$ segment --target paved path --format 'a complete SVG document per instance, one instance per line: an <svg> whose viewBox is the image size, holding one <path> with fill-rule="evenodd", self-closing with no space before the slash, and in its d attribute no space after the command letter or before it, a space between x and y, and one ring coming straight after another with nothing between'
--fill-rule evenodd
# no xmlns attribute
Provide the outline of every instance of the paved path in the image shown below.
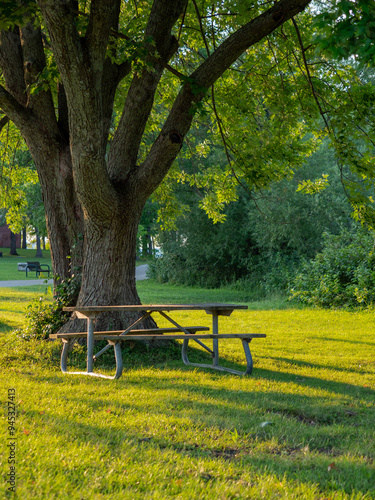
<svg viewBox="0 0 375 500"><path fill-rule="evenodd" d="M148 265L147 264L145 265L141 265L137 267L136 268L136 280L138 281L147 279L147 278L146 274L148 269Z"/></svg>
<svg viewBox="0 0 375 500"><path fill-rule="evenodd" d="M45 285L45 279L41 278L36 280L18 280L4 281L0 281L0 287L15 287L24 286L41 285ZM136 280L138 281L142 280L147 279L146 274L148 266L146 265L141 265L136 268ZM46 281L48 284L52 284L53 280L51 279Z"/></svg>

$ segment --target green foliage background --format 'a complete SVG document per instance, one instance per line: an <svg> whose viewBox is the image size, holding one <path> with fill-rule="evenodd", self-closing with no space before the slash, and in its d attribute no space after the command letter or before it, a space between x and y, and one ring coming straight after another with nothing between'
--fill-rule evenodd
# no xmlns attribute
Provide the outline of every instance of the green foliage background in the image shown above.
<svg viewBox="0 0 375 500"><path fill-rule="evenodd" d="M315 258L304 263L290 286L290 297L306 304L324 307L340 307L367 306L375 303L375 269L374 234L361 230L356 231L345 231L338 235L323 234L324 246L322 252L317 254Z"/></svg>
<svg viewBox="0 0 375 500"><path fill-rule="evenodd" d="M295 290L299 289L294 276L306 273L311 261L319 252L323 252L329 241L325 234L336 235L343 250L348 242L346 234L356 236L359 226L351 216L352 208L342 186L342 181L335 156L327 141L321 146L295 174L292 178L273 183L265 190L252 192L237 188L238 200L223 209L224 221L213 225L208 215L200 209L200 191L180 182L176 195L181 204L189 208L175 220L178 230L159 233L159 239L164 255L150 265L151 271L150 275L159 281L205 287L229 286L248 290L255 298L269 296L276 293L285 293L292 282ZM360 185L362 181L346 168L345 177ZM327 297L323 305L329 304L332 297ZM294 298L302 298L303 294L294 293ZM367 294L366 302L371 301L371 295ZM331 304L343 304L338 299ZM323 178L324 189L319 185ZM359 298L362 292L357 292Z"/></svg>

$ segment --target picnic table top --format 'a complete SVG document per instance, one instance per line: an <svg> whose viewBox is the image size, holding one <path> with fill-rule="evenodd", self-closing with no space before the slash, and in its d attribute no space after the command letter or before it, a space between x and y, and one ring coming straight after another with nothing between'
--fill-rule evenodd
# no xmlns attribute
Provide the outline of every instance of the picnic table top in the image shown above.
<svg viewBox="0 0 375 500"><path fill-rule="evenodd" d="M231 311L237 309L248 309L247 305L230 304L222 303L201 303L197 304L147 304L131 305L99 306L78 306L64 307L63 310L67 312L73 312L90 313L113 312L122 310L133 311L162 311L185 310L204 310L208 312L221 311Z"/></svg>

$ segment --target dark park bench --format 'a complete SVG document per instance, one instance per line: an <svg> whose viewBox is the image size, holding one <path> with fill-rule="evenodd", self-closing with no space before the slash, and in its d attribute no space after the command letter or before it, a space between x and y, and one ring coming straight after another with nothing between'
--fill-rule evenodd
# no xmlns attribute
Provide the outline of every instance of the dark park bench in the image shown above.
<svg viewBox="0 0 375 500"><path fill-rule="evenodd" d="M26 271L26 277L28 277L28 273L30 272L34 272L35 270L35 275L38 279L40 275L41 274L43 274L47 273L48 278L50 273L50 269L49 265L45 264L40 264L40 262L27 262Z"/></svg>

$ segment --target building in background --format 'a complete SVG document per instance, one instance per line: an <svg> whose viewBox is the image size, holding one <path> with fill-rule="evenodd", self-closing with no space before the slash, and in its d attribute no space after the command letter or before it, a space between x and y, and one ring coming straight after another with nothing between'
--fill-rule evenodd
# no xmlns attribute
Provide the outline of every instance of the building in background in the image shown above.
<svg viewBox="0 0 375 500"><path fill-rule="evenodd" d="M0 248L11 248L11 232L7 224L5 223L4 225L0 226ZM21 238L20 234L16 234L15 236L16 242L16 247L20 249L21 243Z"/></svg>

